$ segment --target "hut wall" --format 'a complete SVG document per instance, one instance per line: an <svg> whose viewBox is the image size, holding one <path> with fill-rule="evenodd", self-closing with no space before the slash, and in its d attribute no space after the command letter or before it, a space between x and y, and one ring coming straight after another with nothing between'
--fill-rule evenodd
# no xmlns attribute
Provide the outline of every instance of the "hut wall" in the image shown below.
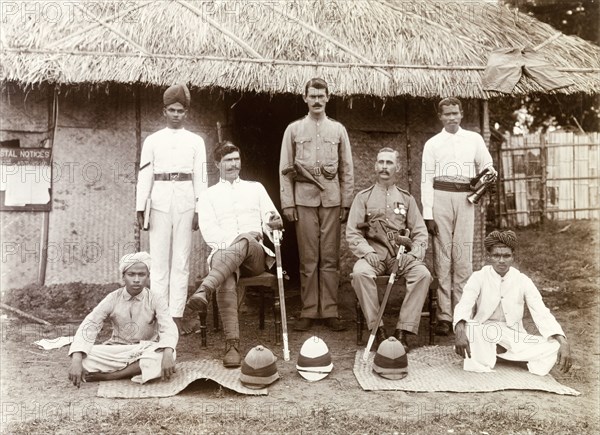
<svg viewBox="0 0 600 435"><path fill-rule="evenodd" d="M73 89L62 90L59 99L59 112L53 154L52 210L49 217L49 243L46 284L73 282L107 283L120 281L117 271L118 260L124 254L135 250L136 129L135 96L131 87L111 86L105 90ZM3 289L19 287L36 282L40 252L42 213L14 212L2 212L2 276L1 285ZM2 140L19 138L22 146L39 146L40 141L47 137L48 113L47 93L37 89L26 93L17 88L7 87L2 94L3 123L1 130ZM192 104L187 125L189 129L201 135L205 139L209 159L216 140L216 122L220 121L226 129L226 112L221 98L207 93L192 93ZM153 88L141 88L141 118L142 140L152 132L164 127L162 115L162 90ZM206 248L198 231L193 236L190 283L205 272ZM211 184L216 179L215 166L208 164L205 175ZM147 233L142 233L140 240L142 249L148 249Z"/></svg>
<svg viewBox="0 0 600 435"><path fill-rule="evenodd" d="M53 208L50 214L49 248L46 284L52 284L78 281L100 283L120 281L116 271L120 256L135 249L136 237L134 208L136 179L136 134L135 95L131 87L113 85L102 90L74 89L62 90L59 99L59 116L54 147ZM378 149L388 146L399 150L403 167L398 184L413 193L420 207L421 154L425 141L440 131L441 127L435 113L435 100L393 98L385 102L370 98L335 100L333 114L348 129L353 149L357 192L374 182L373 164ZM39 260L42 213L2 212L1 216L2 256L2 288L20 287L36 281ZM26 93L18 88L7 86L2 93L3 123L0 130L2 140L20 138L21 146L38 147L48 136L48 97L46 91L34 90ZM187 128L201 135L205 140L209 162L205 174L211 186L216 181L218 173L210 161L217 138L216 122L221 122L223 138L232 138L234 120L221 95L203 91L192 93L192 105L187 122ZM161 109L162 89L140 87L141 131L142 139L165 125ZM197 231L193 236L190 283L206 273L205 259L208 251ZM474 100L465 103L463 127L480 132L479 105ZM482 265L481 239L483 214L478 213L474 251L474 267ZM355 260L349 252L342 236L342 280L346 281ZM140 238L141 249L148 249L148 233L142 232ZM248 165L261 165L258 161L249 161Z"/></svg>
<svg viewBox="0 0 600 435"><path fill-rule="evenodd" d="M10 287L20 287L35 282L37 278L38 269L40 238L42 222L42 213L18 212L0 212L0 236L2 252L0 267L0 288L4 290ZM6 85L2 90L0 100L0 109L2 120L0 127L0 140L4 141L16 139L20 140L20 146L29 148L40 147L48 137L48 102L46 92L31 92L26 94L16 86Z"/></svg>

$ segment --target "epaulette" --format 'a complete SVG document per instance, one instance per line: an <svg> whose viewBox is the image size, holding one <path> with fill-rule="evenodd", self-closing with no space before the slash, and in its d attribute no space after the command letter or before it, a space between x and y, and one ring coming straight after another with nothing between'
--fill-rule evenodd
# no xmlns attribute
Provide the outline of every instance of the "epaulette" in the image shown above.
<svg viewBox="0 0 600 435"><path fill-rule="evenodd" d="M401 188L396 185L397 190L409 196L412 196L411 193Z"/></svg>
<svg viewBox="0 0 600 435"><path fill-rule="evenodd" d="M370 191L374 188L375 185L374 184L372 185L371 186L364 189L358 192L357 195L358 195L369 192Z"/></svg>

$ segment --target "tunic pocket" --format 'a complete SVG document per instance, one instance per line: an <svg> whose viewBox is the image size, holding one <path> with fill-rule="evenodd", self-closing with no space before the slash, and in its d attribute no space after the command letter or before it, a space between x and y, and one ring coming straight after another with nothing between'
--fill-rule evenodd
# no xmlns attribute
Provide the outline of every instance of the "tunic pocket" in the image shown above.
<svg viewBox="0 0 600 435"><path fill-rule="evenodd" d="M295 139L295 157L299 162L304 161L311 160L312 155L313 151L312 138L308 137L300 137Z"/></svg>
<svg viewBox="0 0 600 435"><path fill-rule="evenodd" d="M339 158L338 151L340 140L336 138L324 138L323 143L324 143L325 153L327 160L337 164Z"/></svg>

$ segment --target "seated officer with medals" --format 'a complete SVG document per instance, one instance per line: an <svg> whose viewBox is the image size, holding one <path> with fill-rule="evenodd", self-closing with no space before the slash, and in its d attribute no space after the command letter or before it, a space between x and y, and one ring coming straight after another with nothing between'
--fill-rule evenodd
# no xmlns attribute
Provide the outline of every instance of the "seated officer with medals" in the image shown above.
<svg viewBox="0 0 600 435"><path fill-rule="evenodd" d="M431 278L430 273L423 262L428 242L427 230L414 198L407 192L397 187L394 183L395 175L400 169L398 152L390 148L384 148L379 151L375 165L377 180L376 184L358 193L354 199L350 211L346 231L346 237L349 248L354 255L359 258L353 269L352 283L366 320L368 329L372 329L380 306L375 278L379 275L389 274L394 264L398 250L401 245L405 246L407 253L401 254L397 275L406 278L406 294L400 312L394 335L408 351L407 335L418 333L421 311L426 298ZM376 337L378 344L388 337L381 322Z"/></svg>

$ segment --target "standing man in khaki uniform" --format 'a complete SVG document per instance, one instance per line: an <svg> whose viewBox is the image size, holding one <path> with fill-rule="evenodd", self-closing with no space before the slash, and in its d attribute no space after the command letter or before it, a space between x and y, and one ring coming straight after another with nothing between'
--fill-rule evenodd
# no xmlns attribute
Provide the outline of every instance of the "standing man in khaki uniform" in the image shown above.
<svg viewBox="0 0 600 435"><path fill-rule="evenodd" d="M306 83L303 98L308 107L309 115L288 125L283 137L280 161L281 206L285 219L296 223L296 228L300 261L302 310L300 319L293 329L301 331L308 330L312 325L314 319L325 319L326 326L335 331L340 331L344 329L338 319L337 294L339 279L339 254L341 223L346 220L353 196L354 181L351 148L347 132L342 124L327 117L324 111L329 98L328 85L323 79L313 78Z"/></svg>
<svg viewBox="0 0 600 435"><path fill-rule="evenodd" d="M145 139L141 154L137 187L136 206L139 229L144 229L144 211L150 198L149 242L153 263L151 279L151 290L164 296L169 306L170 313L178 327L181 336L192 331L182 323L187 295L189 272L189 260L192 242L192 231L198 230L197 202L201 191L207 189L207 178L205 173L206 153L203 139L198 135L186 130L183 126L190 103L190 93L185 85L173 85L166 90L163 96L163 111L167 124L166 128L152 134Z"/></svg>
<svg viewBox="0 0 600 435"><path fill-rule="evenodd" d="M428 239L427 230L414 197L394 184L396 174L400 169L398 153L390 148L384 148L379 151L375 165L377 180L376 184L358 193L352 204L346 229L346 238L350 250L358 259L353 268L352 284L364 314L369 330L373 328L380 306L375 278L379 275L389 274L394 265L400 244L405 246L406 250L399 260L398 275L405 277L407 289L393 336L402 343L406 351L410 351L407 336L417 334L422 310L431 280L431 276L423 261L427 247ZM381 321L375 338L379 344L388 338ZM409 230L408 236L403 233L405 229Z"/></svg>

